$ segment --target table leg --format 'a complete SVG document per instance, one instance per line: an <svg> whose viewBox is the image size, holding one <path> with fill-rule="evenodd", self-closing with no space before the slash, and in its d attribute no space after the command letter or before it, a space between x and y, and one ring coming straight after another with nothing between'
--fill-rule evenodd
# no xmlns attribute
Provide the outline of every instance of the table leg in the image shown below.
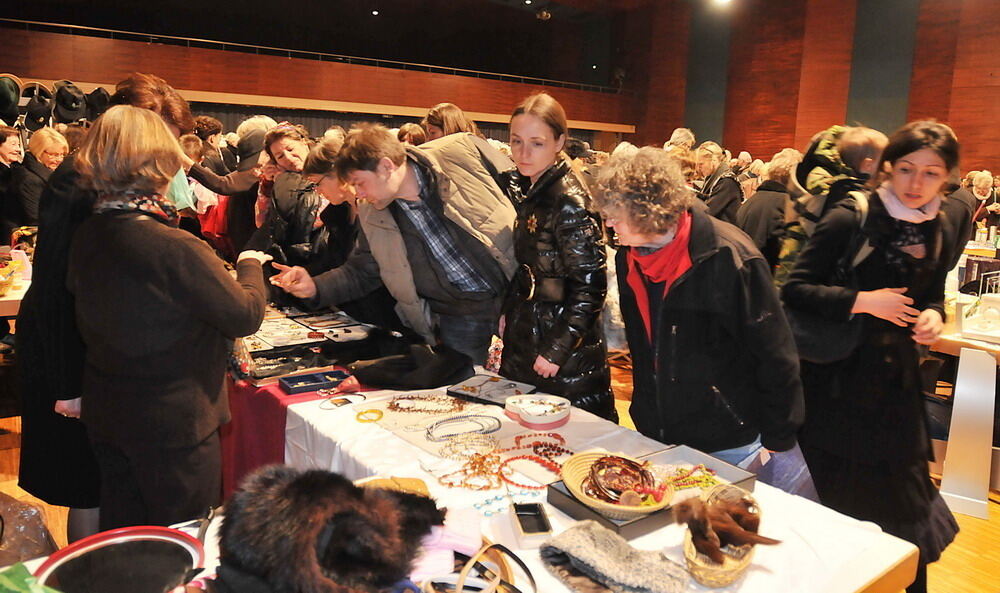
<svg viewBox="0 0 1000 593"><path fill-rule="evenodd" d="M952 511L981 518L988 519L988 502L992 449L992 440L996 383L996 359L990 354L970 348L962 348L954 391L953 408L942 481L941 494Z"/></svg>

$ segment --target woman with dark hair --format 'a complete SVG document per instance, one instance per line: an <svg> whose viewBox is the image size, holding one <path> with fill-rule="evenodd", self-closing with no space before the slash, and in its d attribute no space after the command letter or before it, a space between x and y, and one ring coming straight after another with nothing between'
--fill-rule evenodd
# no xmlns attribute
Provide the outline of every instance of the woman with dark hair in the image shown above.
<svg viewBox="0 0 1000 593"><path fill-rule="evenodd" d="M464 113L457 105L448 102L438 104L431 108L420 123L426 131L426 139L430 141L448 135L461 132L469 132L481 137L477 126L472 120L468 119Z"/></svg>
<svg viewBox="0 0 1000 593"><path fill-rule="evenodd" d="M540 391L564 396L575 405L608 419L618 420L610 388L610 378L600 314L605 300L607 285L605 241L599 216L588 209L591 197L582 182L576 177L562 151L569 133L564 108L548 94L540 93L529 97L513 111L510 127L511 147L516 169L506 173L507 182L502 185L517 210L514 237L515 254L519 265L505 306L500 331L505 344L500 371L503 376L536 385Z"/></svg>
<svg viewBox="0 0 1000 593"><path fill-rule="evenodd" d="M893 134L882 154L872 190L838 204L822 218L800 255L782 294L787 306L835 321L861 323L859 344L846 358L825 365L802 360L801 373L806 401L806 421L800 433L801 446L822 503L847 515L877 523L885 531L919 546L920 554L918 576L908 592L926 591L926 565L937 560L959 528L929 477L927 461L931 457L919 363L926 346L936 341L943 327L944 282L955 241L940 209L944 184L959 165L959 144L951 129L940 123L921 121L908 124ZM848 282L831 282L843 274L843 264L869 248L870 252L848 275ZM862 226L857 200L867 198L868 213Z"/></svg>
<svg viewBox="0 0 1000 593"><path fill-rule="evenodd" d="M76 155L69 155L50 177L39 203L39 233L35 251L32 282L21 304L17 321L16 347L23 384L32 388L22 390L22 435L18 486L49 504L70 507L68 522L68 539L72 541L98 531L99 479L97 465L84 428L79 419L85 349L77 327L73 297L66 287L69 247L80 224L91 215L96 192L82 186L75 165ZM189 130L193 122L187 103L162 78L136 73L118 84L113 104L131 103L157 113L172 131Z"/></svg>
<svg viewBox="0 0 1000 593"><path fill-rule="evenodd" d="M87 429L101 473L101 528L106 529L134 525L168 525L195 517L218 504L221 493L221 457L218 427L230 419L225 383L226 367L233 339L255 333L262 320L267 299L261 265L271 258L260 252L246 251L238 256L235 279L208 245L180 229L178 210L164 194L183 158L178 143L162 120L146 110L130 106L114 106L97 120L74 163L84 185L97 193L93 215L82 223L72 242L66 283L74 296L79 331L87 348L83 372L81 418Z"/></svg>

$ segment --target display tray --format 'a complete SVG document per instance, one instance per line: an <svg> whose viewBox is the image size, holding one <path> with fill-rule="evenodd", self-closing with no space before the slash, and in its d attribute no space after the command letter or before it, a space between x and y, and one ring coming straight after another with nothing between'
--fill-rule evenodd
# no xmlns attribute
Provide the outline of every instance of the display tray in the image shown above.
<svg viewBox="0 0 1000 593"><path fill-rule="evenodd" d="M576 499L569 491L563 481L558 481L548 485L547 492L547 502L576 520L592 520L628 539L633 539L652 532L674 522L673 505L641 517L628 520L617 520L608 518ZM730 483L752 492L756 481L756 475L751 472L741 469L693 448L683 445L675 445L661 451L637 457L638 459L661 465L702 464L715 471L718 477Z"/></svg>
<svg viewBox="0 0 1000 593"><path fill-rule="evenodd" d="M464 400L504 407L506 398L510 396L533 393L537 390L535 386L492 375L482 374L477 374L457 384L447 388L447 394Z"/></svg>
<svg viewBox="0 0 1000 593"><path fill-rule="evenodd" d="M333 389L351 375L342 370L329 370L325 371L302 374L296 374L283 377L278 380L278 384L283 391L288 394L295 394L316 391L322 389Z"/></svg>

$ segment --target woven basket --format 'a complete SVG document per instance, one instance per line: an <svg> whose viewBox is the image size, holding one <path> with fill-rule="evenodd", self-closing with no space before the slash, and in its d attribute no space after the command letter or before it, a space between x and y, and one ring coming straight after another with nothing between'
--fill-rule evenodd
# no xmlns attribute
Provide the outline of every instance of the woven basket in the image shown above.
<svg viewBox="0 0 1000 593"><path fill-rule="evenodd" d="M599 458L614 454L601 451L593 451L575 454L563 464L561 472L564 483L576 499L608 518L625 521L638 518L663 509L669 506L673 493L672 487L668 486L661 501L655 505L645 506L626 506L609 503L590 496L584 493L582 487L583 480L588 476L591 467ZM640 463L639 461L623 455L615 455Z"/></svg>
<svg viewBox="0 0 1000 593"><path fill-rule="evenodd" d="M737 547L729 546L723 547L724 563L717 564L695 549L690 530L686 529L684 539L684 555L689 572L699 584L715 588L728 586L741 577L753 560L755 547L751 544ZM721 500L736 500L747 497L760 514L760 508L749 492L736 486L728 484L720 484L701 496L706 504Z"/></svg>

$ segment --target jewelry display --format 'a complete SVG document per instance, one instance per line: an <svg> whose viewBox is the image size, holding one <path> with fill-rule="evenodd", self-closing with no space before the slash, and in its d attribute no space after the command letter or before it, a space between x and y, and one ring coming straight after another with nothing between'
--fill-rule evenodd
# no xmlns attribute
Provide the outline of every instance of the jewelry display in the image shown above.
<svg viewBox="0 0 1000 593"><path fill-rule="evenodd" d="M644 465L632 460L612 455L608 455L600 458L591 465L589 472L581 485L587 495L610 503L617 504L623 493L629 491L641 493L655 489L655 480L652 474Z"/></svg>
<svg viewBox="0 0 1000 593"><path fill-rule="evenodd" d="M378 409L367 409L358 412L356 415L356 421L363 423L372 423L381 420L383 416L383 412Z"/></svg>
<svg viewBox="0 0 1000 593"><path fill-rule="evenodd" d="M533 462L554 473L558 474L562 465L554 459L560 455L571 455L572 451L565 447L566 439L557 433L530 433L515 436L512 447L500 449L494 448L486 452L477 451L468 456L460 469L438 477L439 482L444 486L452 488L464 488L474 490L488 490L501 487L506 483L525 490L542 490L546 486L528 485L513 481L510 477L515 471L510 465L514 461L525 460ZM506 460L502 459L502 454L524 450L529 449L534 453L517 455ZM458 453L450 450L450 442L442 448L442 453ZM469 438L482 435L469 434L468 437L460 436L455 439ZM461 444L456 444L455 448L460 448Z"/></svg>
<svg viewBox="0 0 1000 593"><path fill-rule="evenodd" d="M438 414L463 411L467 402L446 395L428 394L404 394L392 398L387 405L388 411L410 413L425 413Z"/></svg>
<svg viewBox="0 0 1000 593"><path fill-rule="evenodd" d="M458 384L454 385L447 390L449 394L458 397L503 406L507 397L532 393L536 386L490 375L480 374L472 377Z"/></svg>
<svg viewBox="0 0 1000 593"><path fill-rule="evenodd" d="M678 469L674 475L668 478L675 490L679 490L691 488L697 488L706 491L717 485L722 483L716 476L716 471L706 467L703 463L688 469Z"/></svg>
<svg viewBox="0 0 1000 593"><path fill-rule="evenodd" d="M489 435L468 433L450 438L440 450L439 455L444 458L460 460L464 460L476 454L486 454L498 448L498 440L494 437Z"/></svg>
<svg viewBox="0 0 1000 593"><path fill-rule="evenodd" d="M565 398L544 394L511 396L505 399L505 414L523 426L537 430L544 430L561 427L569 421L571 402Z"/></svg>
<svg viewBox="0 0 1000 593"><path fill-rule="evenodd" d="M511 503L524 503L539 502L542 494L537 490L521 490L517 491L511 491L504 495L497 495L486 499L472 506L484 516L489 517L509 511Z"/></svg>
<svg viewBox="0 0 1000 593"><path fill-rule="evenodd" d="M441 442L460 435L471 434L489 434L498 431L501 426L500 420L494 417L480 414L470 414L466 415L456 416L438 420L426 428L426 440L433 442ZM454 424L467 423L476 424L478 428L452 433L438 434L439 429L446 426Z"/></svg>

